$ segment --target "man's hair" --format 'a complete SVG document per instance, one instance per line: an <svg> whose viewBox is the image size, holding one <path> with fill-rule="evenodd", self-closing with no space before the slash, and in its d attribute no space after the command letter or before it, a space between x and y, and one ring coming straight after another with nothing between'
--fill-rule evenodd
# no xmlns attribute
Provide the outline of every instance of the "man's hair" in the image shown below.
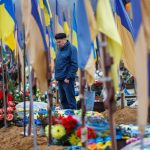
<svg viewBox="0 0 150 150"><path fill-rule="evenodd" d="M58 39L63 39L67 37L65 33L59 33L55 35L55 39L57 40Z"/></svg>

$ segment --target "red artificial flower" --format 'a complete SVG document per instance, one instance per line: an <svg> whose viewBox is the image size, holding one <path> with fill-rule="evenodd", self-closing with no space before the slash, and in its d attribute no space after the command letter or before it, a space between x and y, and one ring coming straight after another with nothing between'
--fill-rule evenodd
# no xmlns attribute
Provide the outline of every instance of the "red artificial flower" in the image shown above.
<svg viewBox="0 0 150 150"><path fill-rule="evenodd" d="M12 95L8 93L7 97L7 101L12 101L13 100L13 96Z"/></svg>
<svg viewBox="0 0 150 150"><path fill-rule="evenodd" d="M13 114L7 114L6 119L7 121L11 121L13 118Z"/></svg>
<svg viewBox="0 0 150 150"><path fill-rule="evenodd" d="M0 114L0 120L3 120L3 116L4 115Z"/></svg>
<svg viewBox="0 0 150 150"><path fill-rule="evenodd" d="M88 131L88 139L95 138L96 137L96 133L93 131L95 130L89 127L87 127ZM81 126L79 127L78 128L76 132L76 134L80 139L81 137L81 131L82 127Z"/></svg>
<svg viewBox="0 0 150 150"><path fill-rule="evenodd" d="M13 101L9 101L7 102L8 106L13 106L11 107L15 106L15 105Z"/></svg>
<svg viewBox="0 0 150 150"><path fill-rule="evenodd" d="M29 93L30 92L26 91L26 97L29 97Z"/></svg>
<svg viewBox="0 0 150 150"><path fill-rule="evenodd" d="M67 134L70 134L72 130L76 127L77 123L77 120L75 119L70 115L68 115L68 116L62 119L62 125L65 127Z"/></svg>
<svg viewBox="0 0 150 150"><path fill-rule="evenodd" d="M13 112L14 109L11 107L7 107L7 112L8 114Z"/></svg>
<svg viewBox="0 0 150 150"><path fill-rule="evenodd" d="M58 124L62 124L62 120L64 117L60 115L61 116L59 116L55 118L53 116L52 121L53 125Z"/></svg>
<svg viewBox="0 0 150 150"><path fill-rule="evenodd" d="M3 98L3 92L4 91L0 90L0 100L4 99Z"/></svg>

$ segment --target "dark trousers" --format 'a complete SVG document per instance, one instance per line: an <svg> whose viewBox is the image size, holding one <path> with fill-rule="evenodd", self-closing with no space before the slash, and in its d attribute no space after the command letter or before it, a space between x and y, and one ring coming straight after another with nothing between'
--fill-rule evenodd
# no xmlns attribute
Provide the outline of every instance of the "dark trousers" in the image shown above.
<svg viewBox="0 0 150 150"><path fill-rule="evenodd" d="M75 97L75 93L74 84L75 80L70 80L69 83L70 84L68 84L63 81L58 81L58 85L60 98L61 104L64 110L65 109L76 109L77 107Z"/></svg>

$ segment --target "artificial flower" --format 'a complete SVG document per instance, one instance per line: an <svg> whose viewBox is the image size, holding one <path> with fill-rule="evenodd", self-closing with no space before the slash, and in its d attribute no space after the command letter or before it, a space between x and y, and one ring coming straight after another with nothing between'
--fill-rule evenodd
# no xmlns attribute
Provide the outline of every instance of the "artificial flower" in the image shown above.
<svg viewBox="0 0 150 150"><path fill-rule="evenodd" d="M4 91L0 90L0 100L4 99L3 98L3 92Z"/></svg>
<svg viewBox="0 0 150 150"><path fill-rule="evenodd" d="M87 127L88 131L88 139L91 139L96 137L96 133L93 131L95 130L89 127ZM76 134L80 139L81 137L81 131L82 127L81 126L79 127L78 128L76 132Z"/></svg>
<svg viewBox="0 0 150 150"><path fill-rule="evenodd" d="M61 116L59 116L55 118L53 116L52 121L53 125L57 124L61 124L62 122L62 120L64 117L60 115Z"/></svg>
<svg viewBox="0 0 150 150"><path fill-rule="evenodd" d="M26 91L26 97L29 97L29 93L30 92Z"/></svg>
<svg viewBox="0 0 150 150"><path fill-rule="evenodd" d="M56 124L58 125L53 125L52 127L51 134L53 138L58 140L62 138L66 133L65 128L60 124ZM48 130L49 126L48 125L45 129L46 134L48 137Z"/></svg>
<svg viewBox="0 0 150 150"><path fill-rule="evenodd" d="M11 107L7 107L7 113L12 113L14 109Z"/></svg>
<svg viewBox="0 0 150 150"><path fill-rule="evenodd" d="M9 101L7 102L8 106L15 106L15 105L13 101Z"/></svg>
<svg viewBox="0 0 150 150"><path fill-rule="evenodd" d="M98 144L97 142L97 149L102 149L103 147L103 143L99 142Z"/></svg>
<svg viewBox="0 0 150 150"><path fill-rule="evenodd" d="M77 120L75 119L70 115L68 115L68 116L63 118L62 120L62 124L65 128L68 135L69 134L73 131L73 128L74 130L77 124Z"/></svg>
<svg viewBox="0 0 150 150"><path fill-rule="evenodd" d="M111 141L107 141L103 146L103 149L107 149L108 147L111 148L111 144L112 146Z"/></svg>
<svg viewBox="0 0 150 150"><path fill-rule="evenodd" d="M8 93L7 97L7 101L12 101L13 99L12 95L9 93Z"/></svg>
<svg viewBox="0 0 150 150"><path fill-rule="evenodd" d="M13 114L7 114L6 119L8 121L14 120L13 119Z"/></svg>
<svg viewBox="0 0 150 150"><path fill-rule="evenodd" d="M81 141L79 137L78 137L74 134L72 134L69 139L70 144L73 145L79 145L77 144L81 143Z"/></svg>
<svg viewBox="0 0 150 150"><path fill-rule="evenodd" d="M93 144L88 145L88 150L97 150L97 144L95 143L91 143Z"/></svg>

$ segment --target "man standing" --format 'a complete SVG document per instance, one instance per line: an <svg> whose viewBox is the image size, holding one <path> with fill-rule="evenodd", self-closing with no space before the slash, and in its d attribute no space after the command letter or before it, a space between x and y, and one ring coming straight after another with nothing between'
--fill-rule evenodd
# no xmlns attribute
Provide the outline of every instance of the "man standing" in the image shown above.
<svg viewBox="0 0 150 150"><path fill-rule="evenodd" d="M65 109L75 109L77 108L76 104L75 95L75 91L74 86L75 78L78 67L77 54L77 50L66 38L66 34L64 33L59 33L55 35L56 42L58 47L58 51L56 56L55 69L55 78L58 82L59 92L61 104L64 110Z"/></svg>

